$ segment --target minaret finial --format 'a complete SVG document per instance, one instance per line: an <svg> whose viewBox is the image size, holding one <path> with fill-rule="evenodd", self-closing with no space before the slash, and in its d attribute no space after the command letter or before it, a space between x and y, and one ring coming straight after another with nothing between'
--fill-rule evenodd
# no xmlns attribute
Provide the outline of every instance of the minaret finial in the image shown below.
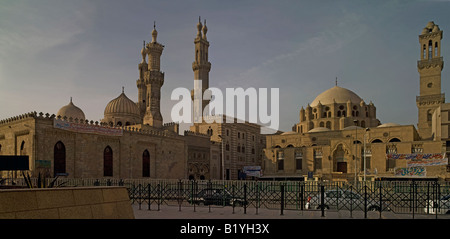
<svg viewBox="0 0 450 239"><path fill-rule="evenodd" d="M154 29L156 29L156 21L154 21Z"/></svg>
<svg viewBox="0 0 450 239"><path fill-rule="evenodd" d="M70 97L70 103L72 103L72 97Z"/></svg>
<svg viewBox="0 0 450 239"><path fill-rule="evenodd" d="M124 93L124 86L122 86L122 93Z"/></svg>
<svg viewBox="0 0 450 239"><path fill-rule="evenodd" d="M201 23L201 17L199 15L199 23Z"/></svg>
<svg viewBox="0 0 450 239"><path fill-rule="evenodd" d="M337 78L336 76L335 82L335 86L337 86Z"/></svg>

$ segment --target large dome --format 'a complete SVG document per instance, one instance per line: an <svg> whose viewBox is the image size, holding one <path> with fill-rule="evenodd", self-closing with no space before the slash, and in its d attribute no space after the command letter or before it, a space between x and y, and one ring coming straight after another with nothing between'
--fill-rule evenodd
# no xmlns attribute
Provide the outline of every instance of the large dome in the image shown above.
<svg viewBox="0 0 450 239"><path fill-rule="evenodd" d="M85 120L85 115L83 111L78 107L74 105L71 98L69 104L64 106L58 110L57 115L57 116L61 116L62 118L67 117L69 120L69 118L81 120Z"/></svg>
<svg viewBox="0 0 450 239"><path fill-rule="evenodd" d="M358 95L348 89L337 86L334 87L329 89L325 91L318 95L315 99L310 105L313 107L318 106L319 102L323 105L333 104L335 100L336 103L345 103L349 100L354 104L359 104L362 100Z"/></svg>
<svg viewBox="0 0 450 239"><path fill-rule="evenodd" d="M126 114L140 117L138 116L140 115L139 110L135 102L134 102L130 99L122 92L122 94L108 103L105 109L104 114L105 116L113 114Z"/></svg>
<svg viewBox="0 0 450 239"><path fill-rule="evenodd" d="M122 90L122 94L117 97L109 102L105 108L104 113L104 119L101 121L111 126L124 126L138 124L142 121L140 116L140 112L137 104L127 97Z"/></svg>

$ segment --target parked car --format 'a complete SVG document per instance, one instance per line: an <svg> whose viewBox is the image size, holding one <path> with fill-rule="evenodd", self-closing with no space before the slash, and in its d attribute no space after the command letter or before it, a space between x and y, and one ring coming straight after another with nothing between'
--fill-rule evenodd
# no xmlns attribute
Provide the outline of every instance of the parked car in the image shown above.
<svg viewBox="0 0 450 239"><path fill-rule="evenodd" d="M322 206L321 195L319 194L312 197L308 197L307 202L305 206L306 209L322 209L322 207L325 209L337 209L341 210L343 209L352 210L359 209L364 210L364 197L357 193L351 191L338 189L324 191L324 202ZM382 202L382 207L380 207L379 201L368 198L367 201L367 210L371 211L390 210L389 206L386 202Z"/></svg>
<svg viewBox="0 0 450 239"><path fill-rule="evenodd" d="M246 200L243 198L237 197L233 197L227 190L223 189L219 189L207 188L209 189L204 189L189 199L189 203L193 204L202 205L208 205L231 206L242 206L247 204Z"/></svg>
<svg viewBox="0 0 450 239"><path fill-rule="evenodd" d="M434 214L450 214L450 194L443 197L439 200L428 200L424 209L425 213Z"/></svg>

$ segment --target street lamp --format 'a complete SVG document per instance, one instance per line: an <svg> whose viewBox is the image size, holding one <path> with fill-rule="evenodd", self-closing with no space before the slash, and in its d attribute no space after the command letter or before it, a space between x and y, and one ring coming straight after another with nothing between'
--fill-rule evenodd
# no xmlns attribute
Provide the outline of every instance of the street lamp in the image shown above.
<svg viewBox="0 0 450 239"><path fill-rule="evenodd" d="M364 140L364 181L366 181L366 139L367 133L371 130L368 128L365 129Z"/></svg>
<svg viewBox="0 0 450 239"><path fill-rule="evenodd" d="M355 158L354 162L355 170L354 182L356 183L357 179L357 122L358 122L357 120L353 120L353 121L355 125L355 142L354 140L355 146Z"/></svg>
<svg viewBox="0 0 450 239"><path fill-rule="evenodd" d="M217 136L221 138L222 157L221 164L222 171L221 169L222 172L221 177L222 181L223 180L225 179L224 174L224 141L225 139L221 136L223 135L219 135Z"/></svg>

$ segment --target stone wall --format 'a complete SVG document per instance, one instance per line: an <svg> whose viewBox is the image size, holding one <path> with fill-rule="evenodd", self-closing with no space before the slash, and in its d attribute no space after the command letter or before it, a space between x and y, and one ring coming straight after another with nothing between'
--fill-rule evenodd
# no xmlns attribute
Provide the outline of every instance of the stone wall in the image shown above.
<svg viewBox="0 0 450 239"><path fill-rule="evenodd" d="M126 187L83 187L83 188L69 187L65 188L27 189L20 189L0 190L0 219L134 219L134 215Z"/></svg>

